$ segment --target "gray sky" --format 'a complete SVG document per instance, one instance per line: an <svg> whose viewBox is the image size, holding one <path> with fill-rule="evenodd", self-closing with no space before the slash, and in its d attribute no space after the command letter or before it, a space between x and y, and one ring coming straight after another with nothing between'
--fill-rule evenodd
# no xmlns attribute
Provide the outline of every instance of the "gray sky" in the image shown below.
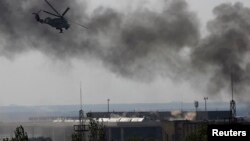
<svg viewBox="0 0 250 141"><path fill-rule="evenodd" d="M80 82L82 82L84 103L90 104L105 103L107 98L111 98L111 103L160 103L181 101L186 102L192 102L195 100L203 100L203 96L208 96L210 101L226 101L230 100L225 96L226 90L222 91L221 95L216 96L216 98L211 97L204 92L206 88L206 83L198 85L190 82L194 80L178 81L174 81L166 77L158 77L150 82L142 82L123 77L111 71L104 67L102 61L98 59L72 59L71 62L65 61L52 60L42 53L38 51L30 51L20 54L11 59L1 56L0 61L0 106L13 104L20 105L56 105L79 104L79 88ZM90 12L97 7L101 6L114 8L123 12L126 9L136 9L145 6L152 10L160 11L162 8L162 1L158 0L133 0L129 1L125 0L91 0L88 11ZM234 2L241 1L245 6L250 7L250 1L243 0L188 0L189 8L190 10L195 12L200 20L200 28L201 34L205 36L207 34L205 22L213 18L212 9L219 4L226 2ZM73 30L81 29L72 26ZM142 5L142 1L146 2Z"/></svg>

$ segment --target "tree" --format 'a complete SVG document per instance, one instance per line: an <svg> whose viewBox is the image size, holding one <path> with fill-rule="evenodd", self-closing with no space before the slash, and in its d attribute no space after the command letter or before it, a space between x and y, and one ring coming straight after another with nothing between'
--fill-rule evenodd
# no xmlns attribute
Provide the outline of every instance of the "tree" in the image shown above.
<svg viewBox="0 0 250 141"><path fill-rule="evenodd" d="M97 141L98 139L98 124L95 120L91 119L90 118L89 129L90 134L89 137L90 141Z"/></svg>
<svg viewBox="0 0 250 141"><path fill-rule="evenodd" d="M105 139L105 125L104 127L103 123L99 123L99 122L92 119L90 119L89 130L90 133L89 138L90 141L104 141Z"/></svg>
<svg viewBox="0 0 250 141"><path fill-rule="evenodd" d="M188 135L185 140L186 141L205 141L209 140L207 138L207 124L203 124L199 126L196 132L193 132Z"/></svg>
<svg viewBox="0 0 250 141"><path fill-rule="evenodd" d="M99 123L99 122L92 119L90 119L89 128L89 140L92 141L104 141L105 139L105 128L103 124L104 123Z"/></svg>
<svg viewBox="0 0 250 141"><path fill-rule="evenodd" d="M15 137L10 138L12 139L6 138L2 140L4 141L28 141L29 140L28 137L27 132L25 132L23 127L20 125L21 126L17 127L15 131L14 130Z"/></svg>
<svg viewBox="0 0 250 141"><path fill-rule="evenodd" d="M83 134L82 134L79 132L74 132L71 137L72 137L72 141L84 141L84 137Z"/></svg>
<svg viewBox="0 0 250 141"><path fill-rule="evenodd" d="M99 122L92 119L92 118L88 119L90 120L88 127L89 134L88 138L89 136L89 141L104 141L105 139L105 125L104 127L103 123L99 123ZM84 132L74 132L71 137L72 137L72 141L84 141L85 139L85 135L87 135L82 133Z"/></svg>
<svg viewBox="0 0 250 141"><path fill-rule="evenodd" d="M100 124L99 125L99 141L104 141L105 139L105 127L103 123L102 123Z"/></svg>

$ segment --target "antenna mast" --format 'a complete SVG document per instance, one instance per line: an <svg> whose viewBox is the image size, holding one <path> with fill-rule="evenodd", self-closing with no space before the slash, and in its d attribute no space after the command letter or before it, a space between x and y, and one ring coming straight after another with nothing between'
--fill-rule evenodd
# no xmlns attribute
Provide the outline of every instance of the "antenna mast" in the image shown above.
<svg viewBox="0 0 250 141"><path fill-rule="evenodd" d="M79 136L80 140L80 141L84 141L86 136L85 137L85 132L89 130L88 127L88 125L85 125L84 122L84 113L83 108L82 93L82 84L80 81L80 103L79 118L79 125L74 125L74 131L79 133L80 137Z"/></svg>

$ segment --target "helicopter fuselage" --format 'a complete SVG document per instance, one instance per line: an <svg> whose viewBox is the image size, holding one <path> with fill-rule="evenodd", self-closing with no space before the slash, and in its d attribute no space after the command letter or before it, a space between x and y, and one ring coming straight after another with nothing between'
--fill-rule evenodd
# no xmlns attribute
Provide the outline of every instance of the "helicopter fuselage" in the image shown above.
<svg viewBox="0 0 250 141"><path fill-rule="evenodd" d="M61 33L63 28L67 30L70 26L71 25L67 22L68 21L63 18L52 18L48 17L44 19L44 23L56 28L57 29L61 30Z"/></svg>

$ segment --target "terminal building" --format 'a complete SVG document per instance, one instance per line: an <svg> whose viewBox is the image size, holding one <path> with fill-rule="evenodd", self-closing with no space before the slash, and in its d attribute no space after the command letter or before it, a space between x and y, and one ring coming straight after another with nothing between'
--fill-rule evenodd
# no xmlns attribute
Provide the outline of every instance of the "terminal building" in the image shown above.
<svg viewBox="0 0 250 141"><path fill-rule="evenodd" d="M211 121L218 121L222 122L229 118L230 112L228 111L208 111L206 112L202 111L198 112L180 111L175 111L171 112L114 112L110 113L106 112L97 112L87 113L87 118L91 118L96 120L104 124L105 128L105 133L106 141L126 141L135 139L140 140L168 141L180 141L184 140L187 135L197 130L198 125L204 122ZM58 118L31 118L30 122L16 123L0 123L0 137L9 137L13 136L14 131L17 126L22 125L30 138L42 137L51 138L52 141L67 141L71 140L71 136L74 131L74 125L80 124L79 123L78 117ZM85 124L88 124L87 120L85 120Z"/></svg>

